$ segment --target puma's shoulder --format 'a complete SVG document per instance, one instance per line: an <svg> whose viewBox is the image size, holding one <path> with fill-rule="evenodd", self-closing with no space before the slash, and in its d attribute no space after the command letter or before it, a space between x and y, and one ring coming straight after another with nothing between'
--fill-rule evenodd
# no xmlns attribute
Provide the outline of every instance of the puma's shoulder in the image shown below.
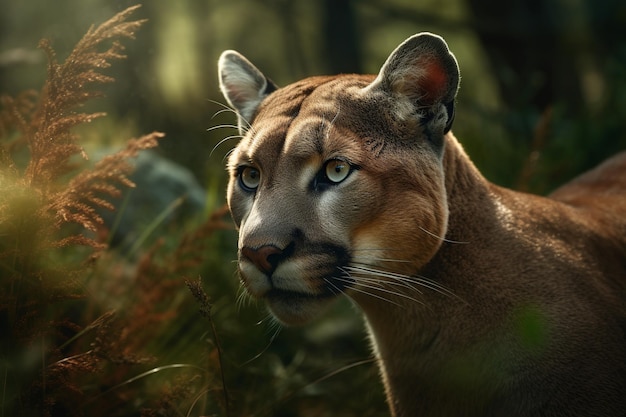
<svg viewBox="0 0 626 417"><path fill-rule="evenodd" d="M578 215L588 221L595 223L593 231L607 236L612 243L614 248L621 248L622 262L626 264L626 256L624 252L626 248L626 151L612 157L593 169L579 176L551 193L549 197L576 209Z"/></svg>
<svg viewBox="0 0 626 417"><path fill-rule="evenodd" d="M626 213L626 152L622 152L605 161L601 164L593 169L581 175L554 191L549 197L573 205L583 207L595 207L618 213ZM626 216L620 216L622 220L626 223ZM619 210L620 206L623 210Z"/></svg>

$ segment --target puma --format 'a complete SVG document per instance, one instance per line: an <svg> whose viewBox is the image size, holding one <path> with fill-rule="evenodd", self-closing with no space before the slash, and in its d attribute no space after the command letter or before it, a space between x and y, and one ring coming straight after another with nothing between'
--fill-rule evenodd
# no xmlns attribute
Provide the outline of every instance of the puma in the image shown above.
<svg viewBox="0 0 626 417"><path fill-rule="evenodd" d="M388 58L377 76L351 75L311 77L280 89L239 53L226 50L219 59L220 89L236 113L242 138L229 157L228 203L239 232L238 267L242 284L252 297L264 300L275 317L287 326L310 322L338 297L347 295L364 315L393 416L626 416L626 152L616 156L543 198L502 188L487 181L472 163L451 131L459 82L458 63L441 37L423 32L406 40Z"/></svg>

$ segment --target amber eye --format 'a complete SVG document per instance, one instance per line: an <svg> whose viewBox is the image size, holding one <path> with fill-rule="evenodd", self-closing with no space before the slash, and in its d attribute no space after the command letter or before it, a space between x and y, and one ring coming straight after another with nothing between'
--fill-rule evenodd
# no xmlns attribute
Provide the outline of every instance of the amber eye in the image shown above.
<svg viewBox="0 0 626 417"><path fill-rule="evenodd" d="M351 171L351 166L347 162L337 159L332 159L327 162L325 166L325 174L327 179L331 182L336 184L341 182L347 178Z"/></svg>
<svg viewBox="0 0 626 417"><path fill-rule="evenodd" d="M259 170L253 167L249 166L245 166L240 168L239 173L239 180L240 184L245 190L250 191L254 191L258 188L260 181L261 174Z"/></svg>

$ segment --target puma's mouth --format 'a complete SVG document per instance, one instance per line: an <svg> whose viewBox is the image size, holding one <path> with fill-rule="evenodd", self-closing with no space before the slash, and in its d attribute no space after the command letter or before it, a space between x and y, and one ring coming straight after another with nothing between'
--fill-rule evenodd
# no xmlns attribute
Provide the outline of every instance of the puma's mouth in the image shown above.
<svg viewBox="0 0 626 417"><path fill-rule="evenodd" d="M343 278L339 279L335 278L323 278L324 284L326 285L321 286L314 292L307 292L281 288L274 286L265 293L262 297L269 302L278 301L298 302L300 300L322 300L335 298L343 294L347 288L351 286L353 280L349 278Z"/></svg>
<svg viewBox="0 0 626 417"><path fill-rule="evenodd" d="M239 269L241 281L251 295L266 302L270 310L279 321L289 325L303 324L317 316L335 299L343 294L355 281L345 272L350 260L346 250L329 244L319 246L316 251L309 250L305 256L295 256L291 254L283 259L270 258L280 251L270 246L254 249L244 247L240 254ZM280 256L284 256L284 250Z"/></svg>
<svg viewBox="0 0 626 417"><path fill-rule="evenodd" d="M313 293L285 290L277 288L273 288L266 293L263 297L272 313L278 320L287 325L298 325L305 324L321 314L337 299L342 295L347 287L346 283L336 283L327 278L324 280L327 285L321 288L319 292Z"/></svg>
<svg viewBox="0 0 626 417"><path fill-rule="evenodd" d="M274 289L268 292L264 298L272 314L281 322L286 325L299 325L304 324L312 320L328 308L338 296L331 293L310 294L279 290Z"/></svg>
<svg viewBox="0 0 626 417"><path fill-rule="evenodd" d="M293 302L297 302L299 300L309 300L333 298L339 295L339 293L333 293L329 291L325 291L321 293L317 294L304 293L300 292L285 290L274 288L267 292L264 296L268 302L284 300L289 300Z"/></svg>

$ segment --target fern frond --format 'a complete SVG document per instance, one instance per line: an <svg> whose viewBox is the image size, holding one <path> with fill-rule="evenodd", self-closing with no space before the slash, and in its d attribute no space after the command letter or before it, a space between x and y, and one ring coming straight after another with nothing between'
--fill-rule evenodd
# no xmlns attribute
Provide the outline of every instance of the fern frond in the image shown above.
<svg viewBox="0 0 626 417"><path fill-rule="evenodd" d="M36 108L39 94L33 90L28 90L21 93L14 98L7 95L0 95L0 166L14 168L16 163L12 158L12 154L21 147L25 145L25 136L29 130L29 123Z"/></svg>
<svg viewBox="0 0 626 417"><path fill-rule="evenodd" d="M98 209L113 209L114 207L107 199L121 196L120 186L134 187L134 183L128 177L134 167L127 160L136 157L139 151L158 146L158 139L164 137L162 133L154 132L136 139L131 139L123 150L107 156L97 163L92 170L86 170L81 172L72 179L66 188L56 194L51 199L46 211L54 213L57 229L67 223L76 223L93 232L98 232L104 222ZM67 238L60 241L68 243L77 242ZM98 246L97 242L90 242L90 246Z"/></svg>
<svg viewBox="0 0 626 417"><path fill-rule="evenodd" d="M93 88L114 80L101 72L114 60L124 58L120 38L131 38L144 20L126 21L137 6L128 9L99 26L91 28L63 63L59 63L49 42L43 40L39 46L48 54L48 77L41 93L26 92L15 97L0 96L0 319L2 326L0 341L3 362L16 364L3 368L4 391L0 405L2 415L82 415L91 413L80 408L85 402L84 381L95 373L102 373L109 364L144 363L148 358L132 354L144 342L135 340L133 333L123 334L123 323L114 322L112 314L106 314L82 330L79 319L93 318L91 307L78 314L87 295L85 289L88 268L96 264L91 262L107 248L101 211L115 208L110 199L121 195L122 188L135 186L128 177L133 167L127 159L137 156L139 151L154 147L163 134L154 133L130 141L123 150L100 161L90 170L75 173L72 157L82 155L87 158L72 128L101 117L103 113L81 113L77 109L90 99L102 94ZM158 323L167 313L148 316L146 324ZM96 333L93 342L81 336L92 330ZM146 301L156 298L156 286ZM77 250L76 246L86 246L94 250ZM18 159L26 156L31 158L25 162ZM103 386L107 382L92 379ZM167 287L162 294L171 294Z"/></svg>
<svg viewBox="0 0 626 417"><path fill-rule="evenodd" d="M75 111L89 100L103 95L98 91L91 88L96 85L111 82L113 78L100 72L110 66L112 60L121 59L125 57L122 53L125 47L119 42L120 38L134 38L134 33L146 20L125 21L140 6L135 6L127 9L97 27L92 26L63 63L57 61L55 52L47 40L40 41L39 47L48 55L48 76L40 98L40 104L32 119L25 130L25 134L31 153L31 158L25 172L25 178L29 184L44 187L44 192L49 191L45 187L67 172L69 160L73 155L83 152L76 135L71 132L72 128L80 124L89 123L105 113L79 113ZM103 46L107 41L112 41L108 47Z"/></svg>

